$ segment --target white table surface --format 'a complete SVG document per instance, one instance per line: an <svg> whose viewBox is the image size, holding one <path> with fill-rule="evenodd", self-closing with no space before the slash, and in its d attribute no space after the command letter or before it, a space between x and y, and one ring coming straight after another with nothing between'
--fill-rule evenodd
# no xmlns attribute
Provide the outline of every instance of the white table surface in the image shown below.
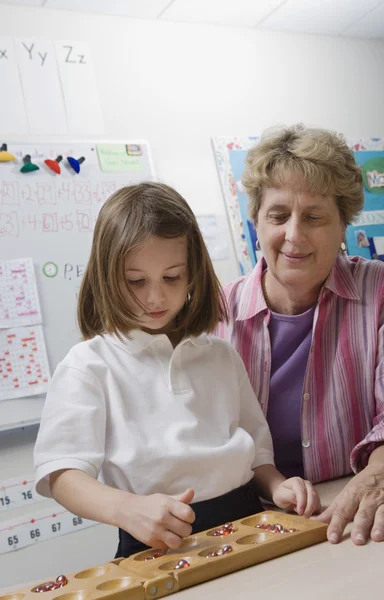
<svg viewBox="0 0 384 600"><path fill-rule="evenodd" d="M359 600L363 598L384 600L382 577L384 570L384 542L380 543L369 541L366 546L355 546L351 541L349 535L350 525L342 542L336 546L325 542L254 566L179 592L176 597L182 600L195 600L200 597L206 600L222 600L226 599L249 600ZM348 478L325 483L316 486L321 498L323 506L327 506L347 482ZM17 590L20 586L0 589L0 595Z"/></svg>

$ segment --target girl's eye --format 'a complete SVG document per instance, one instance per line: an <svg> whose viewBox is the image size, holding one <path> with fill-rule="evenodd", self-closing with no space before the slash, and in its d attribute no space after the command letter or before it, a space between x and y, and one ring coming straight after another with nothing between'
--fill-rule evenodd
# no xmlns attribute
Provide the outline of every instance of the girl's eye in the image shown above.
<svg viewBox="0 0 384 600"><path fill-rule="evenodd" d="M134 286L139 286L144 284L145 280L144 279L141 279L137 280L128 280L128 284Z"/></svg>
<svg viewBox="0 0 384 600"><path fill-rule="evenodd" d="M320 220L320 217L311 215L307 215L309 216L307 217L309 221L316 222Z"/></svg>
<svg viewBox="0 0 384 600"><path fill-rule="evenodd" d="M164 280L169 282L173 282L179 280L180 278L179 274L178 276L172 276L174 277L168 276L164 276Z"/></svg>

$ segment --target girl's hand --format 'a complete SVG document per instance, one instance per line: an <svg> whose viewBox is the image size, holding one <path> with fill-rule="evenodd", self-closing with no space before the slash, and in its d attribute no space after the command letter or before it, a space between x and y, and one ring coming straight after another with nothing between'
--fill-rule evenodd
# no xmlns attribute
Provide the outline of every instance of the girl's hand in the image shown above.
<svg viewBox="0 0 384 600"><path fill-rule="evenodd" d="M279 507L288 512L293 511L302 516L309 518L314 512L318 512L321 508L320 498L310 482L299 477L293 477L282 482L273 494L273 502Z"/></svg>
<svg viewBox="0 0 384 600"><path fill-rule="evenodd" d="M169 496L162 494L154 494L146 496L130 494L128 503L123 502L120 506L119 513L117 520L117 525L127 531L137 539L147 545L158 549L177 548L181 546L184 537L189 536L192 532L191 524L195 519L194 510L189 506L194 496L193 489L187 489L183 494L176 496Z"/></svg>

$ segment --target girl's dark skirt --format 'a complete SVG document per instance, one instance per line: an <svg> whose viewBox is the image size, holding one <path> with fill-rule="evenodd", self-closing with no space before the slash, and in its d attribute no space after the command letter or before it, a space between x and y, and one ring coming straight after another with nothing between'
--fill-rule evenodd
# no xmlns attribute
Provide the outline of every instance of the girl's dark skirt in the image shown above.
<svg viewBox="0 0 384 600"><path fill-rule="evenodd" d="M192 534L208 529L217 527L227 522L247 517L263 510L256 488L255 482L251 480L250 482L223 495L215 498L194 503L191 506L195 513L196 518L192 526ZM126 557L136 553L150 548L136 539L127 532L119 528L119 542L117 552L115 558Z"/></svg>

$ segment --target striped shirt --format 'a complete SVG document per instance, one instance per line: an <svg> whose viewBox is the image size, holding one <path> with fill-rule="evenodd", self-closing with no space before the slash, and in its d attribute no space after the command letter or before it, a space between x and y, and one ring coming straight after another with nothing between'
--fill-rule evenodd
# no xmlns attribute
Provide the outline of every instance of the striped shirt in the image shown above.
<svg viewBox="0 0 384 600"><path fill-rule="evenodd" d="M384 441L384 264L379 261L369 261L362 258L345 256L340 253L321 291L315 311L311 346L305 374L301 407L301 436L305 477L314 483L331 479L358 471L366 466L370 455L377 445ZM227 285L224 290L230 310L230 324L220 323L215 334L232 342L243 359L251 382L265 415L267 415L271 366L271 347L268 326L271 317L261 289L261 277L266 265L262 258L251 274Z"/></svg>

